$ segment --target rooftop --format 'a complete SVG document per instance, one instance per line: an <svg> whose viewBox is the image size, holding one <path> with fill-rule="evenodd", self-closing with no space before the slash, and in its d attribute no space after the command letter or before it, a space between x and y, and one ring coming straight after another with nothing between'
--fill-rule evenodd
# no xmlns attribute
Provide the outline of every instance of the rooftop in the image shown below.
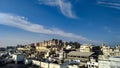
<svg viewBox="0 0 120 68"><path fill-rule="evenodd" d="M91 56L94 52L84 52L74 51L70 51L72 52L68 53L68 55L77 56L86 56L87 57Z"/></svg>

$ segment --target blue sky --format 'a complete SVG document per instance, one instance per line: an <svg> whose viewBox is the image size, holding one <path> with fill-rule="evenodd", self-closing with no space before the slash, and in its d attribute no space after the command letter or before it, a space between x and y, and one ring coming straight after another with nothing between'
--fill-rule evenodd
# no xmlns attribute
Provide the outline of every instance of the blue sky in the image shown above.
<svg viewBox="0 0 120 68"><path fill-rule="evenodd" d="M118 0L0 0L0 45L3 46L11 45L24 44L35 42L38 42L44 40L48 40L54 38L63 39L61 40L68 41L77 41L81 43L93 43L99 45L103 42L107 44L112 46L118 44L120 44L120 1Z"/></svg>

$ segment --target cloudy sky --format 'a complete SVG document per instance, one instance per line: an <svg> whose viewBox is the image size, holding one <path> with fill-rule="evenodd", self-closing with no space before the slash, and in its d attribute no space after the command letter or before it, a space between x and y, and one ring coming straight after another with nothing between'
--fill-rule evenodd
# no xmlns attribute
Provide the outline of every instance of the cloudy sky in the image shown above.
<svg viewBox="0 0 120 68"><path fill-rule="evenodd" d="M25 44L35 42L39 42L43 40L48 40L54 38L61 39L65 41L77 41L81 43L93 43L99 45L103 42L109 45L111 45L120 44L120 1L118 0L0 0L0 46L8 46L20 44Z"/></svg>

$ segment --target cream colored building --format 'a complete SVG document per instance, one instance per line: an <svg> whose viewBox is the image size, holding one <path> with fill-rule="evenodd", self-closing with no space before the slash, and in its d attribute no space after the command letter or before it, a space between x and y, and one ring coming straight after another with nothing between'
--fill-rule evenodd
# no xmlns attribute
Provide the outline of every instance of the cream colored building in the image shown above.
<svg viewBox="0 0 120 68"><path fill-rule="evenodd" d="M102 42L101 50L103 53L103 55L99 55L99 60L103 60L107 59L111 56L120 56L120 46L116 46L115 48L111 48L110 46L107 46L103 43Z"/></svg>
<svg viewBox="0 0 120 68"><path fill-rule="evenodd" d="M29 48L17 48L18 51L29 51L31 49Z"/></svg>
<svg viewBox="0 0 120 68"><path fill-rule="evenodd" d="M62 48L59 46L61 46L63 42L61 41L63 40L53 39L52 40L40 42L41 43L36 43L36 47L35 45L36 49L36 51L42 51L40 50L45 51L50 49L51 50L57 50L58 48Z"/></svg>
<svg viewBox="0 0 120 68"><path fill-rule="evenodd" d="M80 46L80 52L91 52L92 50L92 45L90 44L84 44Z"/></svg>
<svg viewBox="0 0 120 68"><path fill-rule="evenodd" d="M114 56L120 56L120 45L119 45L115 47L114 52Z"/></svg>
<svg viewBox="0 0 120 68"><path fill-rule="evenodd" d="M110 46L105 46L104 42L103 44L102 42L101 50L103 53L103 55L108 56L110 56L110 51L111 53Z"/></svg>
<svg viewBox="0 0 120 68"><path fill-rule="evenodd" d="M36 46L36 51L48 51L49 49L45 47Z"/></svg>

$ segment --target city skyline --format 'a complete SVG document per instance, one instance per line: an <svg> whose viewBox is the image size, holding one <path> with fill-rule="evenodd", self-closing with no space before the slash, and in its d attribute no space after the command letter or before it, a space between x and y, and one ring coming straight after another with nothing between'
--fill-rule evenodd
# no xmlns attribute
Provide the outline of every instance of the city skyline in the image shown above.
<svg viewBox="0 0 120 68"><path fill-rule="evenodd" d="M55 38L61 39L65 41L77 41L81 43L94 43L99 45L103 42L109 45L111 45L120 44L120 19L120 1L114 0L116 1L110 0L91 0L93 1L85 0L18 0L10 0L12 1L6 0L1 0L0 3L0 45L4 46L11 45L24 44L28 43L37 42L50 39Z"/></svg>

